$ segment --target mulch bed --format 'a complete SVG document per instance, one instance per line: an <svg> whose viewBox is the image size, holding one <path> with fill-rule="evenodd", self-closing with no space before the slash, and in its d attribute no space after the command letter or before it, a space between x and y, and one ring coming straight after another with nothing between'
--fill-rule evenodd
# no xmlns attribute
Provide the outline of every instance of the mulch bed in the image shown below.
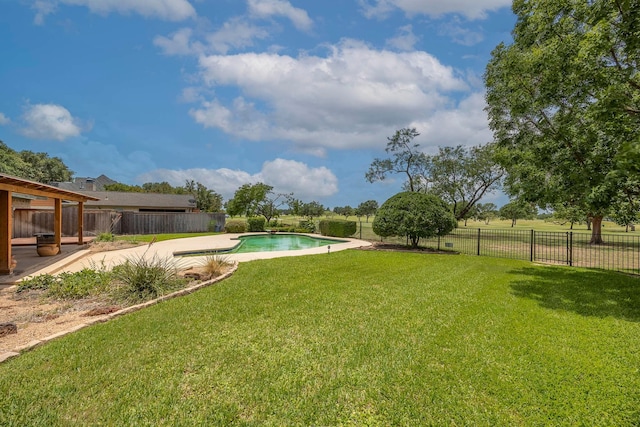
<svg viewBox="0 0 640 427"><path fill-rule="evenodd" d="M388 243L380 242L372 242L372 245L370 246L359 248L362 250L377 250L382 251L405 252L414 253L435 254L439 254L458 255L459 252L439 250L431 248L421 247L413 248L410 246L405 245Z"/></svg>

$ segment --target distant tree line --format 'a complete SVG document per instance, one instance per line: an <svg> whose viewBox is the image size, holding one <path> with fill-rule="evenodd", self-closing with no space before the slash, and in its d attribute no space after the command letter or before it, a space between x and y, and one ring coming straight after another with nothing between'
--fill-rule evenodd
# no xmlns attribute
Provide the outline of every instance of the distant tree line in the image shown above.
<svg viewBox="0 0 640 427"><path fill-rule="evenodd" d="M70 181L74 173L63 162L59 157L49 157L48 154L41 152L36 153L31 151L25 150L18 152L10 148L0 140L0 173L11 175L21 178L43 183Z"/></svg>
<svg viewBox="0 0 640 427"><path fill-rule="evenodd" d="M178 186L174 187L167 182L151 182L140 185L131 185L119 183L109 184L104 187L106 191L132 192L164 194L189 194L193 196L196 203L196 208L203 212L221 212L223 207L222 202L223 198L220 194L200 183L193 180L187 180L184 186Z"/></svg>

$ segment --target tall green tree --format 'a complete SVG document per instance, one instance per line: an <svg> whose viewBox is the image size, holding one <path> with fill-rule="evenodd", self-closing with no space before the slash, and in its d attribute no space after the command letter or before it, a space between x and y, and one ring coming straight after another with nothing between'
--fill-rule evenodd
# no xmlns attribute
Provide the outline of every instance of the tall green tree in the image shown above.
<svg viewBox="0 0 640 427"><path fill-rule="evenodd" d="M198 182L195 187L190 194L194 195L196 202L196 206L200 211L205 212L222 212L222 196L213 190L208 188L202 184Z"/></svg>
<svg viewBox="0 0 640 427"><path fill-rule="evenodd" d="M620 197L613 205L609 216L617 225L625 227L625 231L629 232L629 226L640 221L640 201L634 198L626 198Z"/></svg>
<svg viewBox="0 0 640 427"><path fill-rule="evenodd" d="M537 212L537 210L533 204L522 200L514 200L502 206L499 211L499 216L503 219L511 220L511 227L514 227L517 223L517 219L535 219Z"/></svg>
<svg viewBox="0 0 640 427"><path fill-rule="evenodd" d="M350 216L354 215L354 210L351 206L347 205L348 206L340 207L335 207L333 210L336 214L345 216L345 220L346 219Z"/></svg>
<svg viewBox="0 0 640 427"><path fill-rule="evenodd" d="M513 10L517 17L512 44L496 46L486 70L485 79L490 126L500 150L499 161L507 169L506 190L513 196L532 201L545 208L555 205L583 206L593 223L591 244L602 244L601 221L619 197L636 197L640 192L638 175L623 170L638 170L625 159L638 154L640 147L640 75L637 68L640 61L638 29L640 25L640 0L514 0Z"/></svg>
<svg viewBox="0 0 640 427"><path fill-rule="evenodd" d="M493 144L487 144L482 146L467 148L462 146L452 147L441 147L436 155L430 157L430 179L432 186L430 191L442 198L445 202L450 203L456 219L465 221L473 215L475 206L485 195L494 191L500 186L504 171L495 161L495 148Z"/></svg>
<svg viewBox="0 0 640 427"><path fill-rule="evenodd" d="M385 180L389 174L400 174L405 175L406 179L405 184L406 189L410 191L418 191L425 188L428 183L422 181L428 174L425 172L429 165L428 157L420 151L419 144L413 142L414 138L420 135L415 128L405 128L397 130L393 137L389 137L385 151L391 155L391 158L385 159L375 158L364 177L370 182L380 181Z"/></svg>
<svg viewBox="0 0 640 427"><path fill-rule="evenodd" d="M137 185L131 185L117 182L117 183L108 184L104 185L104 191L123 192L137 192L141 193L145 192L141 186Z"/></svg>
<svg viewBox="0 0 640 427"><path fill-rule="evenodd" d="M63 162L59 157L49 157L48 154L41 152L36 153L28 150L17 152L0 141L0 172L31 180L47 184L53 182L64 182L72 180L73 172Z"/></svg>
<svg viewBox="0 0 640 427"><path fill-rule="evenodd" d="M385 150L393 155L390 159L374 159L365 177L370 182L384 180L388 175L395 174L405 175L406 179L403 189L420 192L431 192L452 205L454 214L458 220L465 218L482 197L500 187L504 170L495 161L495 148L493 144L469 148L461 146L453 147L440 147L438 154L430 156L423 153L413 139L420 134L414 129L400 129L389 141Z"/></svg>
<svg viewBox="0 0 640 427"><path fill-rule="evenodd" d="M267 197L268 193L272 191L273 187L262 183L258 183L254 184L245 184L238 188L234 194L234 197L227 202L227 211L230 216L243 215L248 217L256 215L259 204L263 202Z"/></svg>
<svg viewBox="0 0 640 427"><path fill-rule="evenodd" d="M270 191L266 193L264 200L258 203L256 213L263 216L268 225L272 218L276 218L281 214L283 206L288 205L290 206L290 202L294 203L293 194L277 193Z"/></svg>
<svg viewBox="0 0 640 427"><path fill-rule="evenodd" d="M497 206L493 203L490 202L486 203L476 203L475 216L479 220L484 221L487 226L492 219L498 216L498 211Z"/></svg>
<svg viewBox="0 0 640 427"><path fill-rule="evenodd" d="M369 217L375 215L379 206L377 201L373 200L367 200L367 201L360 203L360 204L357 208L361 215L366 217L366 221L368 222L369 221Z"/></svg>
<svg viewBox="0 0 640 427"><path fill-rule="evenodd" d="M574 205L561 204L553 206L553 220L560 222L570 222L570 229L573 229L574 224L579 223L583 223L587 222L588 218L587 214L584 208L580 206Z"/></svg>
<svg viewBox="0 0 640 427"><path fill-rule="evenodd" d="M310 220L316 217L320 217L324 213L325 209L323 205L316 201L311 201L302 205L300 210L300 214L306 217Z"/></svg>

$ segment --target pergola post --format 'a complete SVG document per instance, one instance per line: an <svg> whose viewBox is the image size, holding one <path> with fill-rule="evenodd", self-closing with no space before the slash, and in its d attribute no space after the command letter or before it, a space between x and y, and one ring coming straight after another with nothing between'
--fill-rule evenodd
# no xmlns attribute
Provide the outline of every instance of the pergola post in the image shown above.
<svg viewBox="0 0 640 427"><path fill-rule="evenodd" d="M62 200L80 203L80 214L78 228L79 242L83 244L83 202L90 200L96 201L100 199L93 196L65 190L49 185L5 174L0 172L0 275L7 275L12 273L11 241L13 236L13 221L12 198L16 195L30 195L43 197L54 200L54 243L60 253L62 245Z"/></svg>
<svg viewBox="0 0 640 427"><path fill-rule="evenodd" d="M11 249L12 227L12 193L9 191L0 191L0 274L6 275L12 273L11 262L12 254Z"/></svg>
<svg viewBox="0 0 640 427"><path fill-rule="evenodd" d="M77 219L78 225L78 245L82 245L84 243L83 240L83 219L84 203L82 202L78 202L78 210L77 214L78 220Z"/></svg>
<svg viewBox="0 0 640 427"><path fill-rule="evenodd" d="M54 229L55 243L58 249L58 253L62 252L61 251L61 246L62 224L62 199L58 198L54 198Z"/></svg>

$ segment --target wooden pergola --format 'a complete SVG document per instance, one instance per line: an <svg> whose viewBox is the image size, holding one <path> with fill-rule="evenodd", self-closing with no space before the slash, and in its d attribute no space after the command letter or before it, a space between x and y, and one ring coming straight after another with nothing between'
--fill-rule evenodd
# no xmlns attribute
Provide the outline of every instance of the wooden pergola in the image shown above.
<svg viewBox="0 0 640 427"><path fill-rule="evenodd" d="M54 199L54 229L55 243L60 251L61 248L62 222L62 200L78 202L78 244L83 244L83 215L84 203L89 200L100 200L94 197L61 189L56 187L0 173L0 275L7 275L12 273L11 262L12 255L11 250L11 245L13 226L12 198L14 193L45 197Z"/></svg>

